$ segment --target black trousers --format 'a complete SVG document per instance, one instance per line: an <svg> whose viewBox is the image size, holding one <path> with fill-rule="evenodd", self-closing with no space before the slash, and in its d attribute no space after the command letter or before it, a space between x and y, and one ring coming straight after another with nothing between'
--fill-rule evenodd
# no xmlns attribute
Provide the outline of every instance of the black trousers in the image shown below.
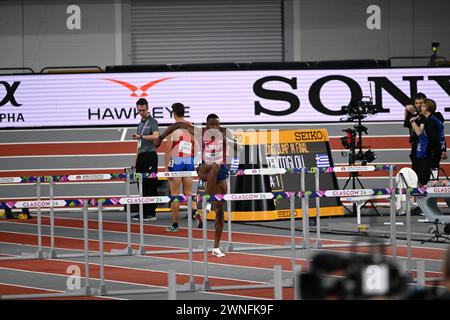
<svg viewBox="0 0 450 320"><path fill-rule="evenodd" d="M432 169L438 169L440 165L441 154L430 154L432 155L426 157L423 159L417 159L416 161L418 179L420 184L422 185L426 185L430 180L430 176L432 172Z"/></svg>
<svg viewBox="0 0 450 320"><path fill-rule="evenodd" d="M417 145L412 145L411 151L409 156L412 164L412 169L419 177L419 172L418 163L419 159L417 159L416 155L417 149Z"/></svg>
<svg viewBox="0 0 450 320"><path fill-rule="evenodd" d="M157 172L158 168L158 157L157 153L153 151L154 152L146 152L138 154L136 165L136 173L148 173ZM142 192L143 196L158 196L158 179L144 179L142 184L143 188ZM157 204L143 204L143 212L145 216L155 216Z"/></svg>

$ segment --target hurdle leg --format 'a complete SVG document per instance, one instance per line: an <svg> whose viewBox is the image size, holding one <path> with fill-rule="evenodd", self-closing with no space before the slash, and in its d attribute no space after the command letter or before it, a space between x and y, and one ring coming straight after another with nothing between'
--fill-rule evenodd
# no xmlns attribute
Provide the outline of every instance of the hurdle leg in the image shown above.
<svg viewBox="0 0 450 320"><path fill-rule="evenodd" d="M84 251L85 273L85 295L90 297L91 293L91 289L89 281L90 276L89 267L89 246L88 225L88 204L87 200L84 204L83 211L83 222L84 244Z"/></svg>
<svg viewBox="0 0 450 320"><path fill-rule="evenodd" d="M395 182L393 176L393 167L391 166L390 165L389 170L390 187L392 191L390 199L390 222L391 226L390 231L390 238L392 255L395 259L397 256L397 241L396 234L397 230L396 223L396 208L395 204L396 200L395 188L396 188Z"/></svg>
<svg viewBox="0 0 450 320"><path fill-rule="evenodd" d="M208 250L207 229L207 215L206 213L207 201L204 197L202 200L202 204L203 226L203 256L204 260L203 262L204 270L204 274L203 289L205 290L209 290L210 286L208 278Z"/></svg>
<svg viewBox="0 0 450 320"><path fill-rule="evenodd" d="M107 290L105 285L104 276L104 247L103 226L103 206L102 202L98 202L98 229L99 243L100 265L100 281L99 294L101 295L105 295L107 294Z"/></svg>
<svg viewBox="0 0 450 320"><path fill-rule="evenodd" d="M53 202L54 200L54 189L53 178L51 175L49 178L49 188L50 208L50 256L51 260L56 258L55 243L55 234L54 210Z"/></svg>
<svg viewBox="0 0 450 320"><path fill-rule="evenodd" d="M140 241L139 254L143 255L145 254L144 237L144 233L143 214L143 204L141 201L139 204L139 219L140 237ZM143 183L142 178L143 180L143 174L139 174L138 178L139 182L139 194L141 198L143 195Z"/></svg>
<svg viewBox="0 0 450 320"><path fill-rule="evenodd" d="M194 277L193 264L193 243L192 224L193 226L192 219L192 197L189 197L187 202L188 210L188 248L189 270L189 283L188 281L187 286L190 290L191 291L195 291L196 286L195 285Z"/></svg>
<svg viewBox="0 0 450 320"><path fill-rule="evenodd" d="M131 243L131 207L129 203L127 203L126 205L126 209L127 229L127 247L126 251L128 255L133 255L133 251ZM129 171L126 175L126 195L128 199L130 196L130 174Z"/></svg>
<svg viewBox="0 0 450 320"><path fill-rule="evenodd" d="M274 294L275 300L282 300L283 298L283 293L282 288L283 290L282 281L282 269L280 265L275 265L274 268L274 277L273 281L274 285Z"/></svg>
<svg viewBox="0 0 450 320"><path fill-rule="evenodd" d="M290 216L290 222L291 242L291 260L292 270L294 270L296 266L296 249L295 228L295 193L291 193L290 200L290 211L291 215ZM294 283L295 279L293 277L293 282L291 283Z"/></svg>
<svg viewBox="0 0 450 320"><path fill-rule="evenodd" d="M321 235L320 231L321 227L320 222L320 197L316 197L315 199L316 209L316 248L320 248L321 246L320 239ZM316 191L320 191L320 185L319 187L320 181L320 173L318 168L316 168L315 177L315 181Z"/></svg>
<svg viewBox="0 0 450 320"><path fill-rule="evenodd" d="M408 190L406 190L406 227L407 247L407 271L410 272L411 270L411 260L412 254L411 249L412 251L411 244L411 212L410 199L410 195Z"/></svg>
<svg viewBox="0 0 450 320"><path fill-rule="evenodd" d="M226 251L229 252L233 251L232 234L231 217L231 200L227 200L226 202L227 206L227 227L228 239L227 244ZM227 193L230 194L231 192L231 181L230 183L231 178L230 175L227 179Z"/></svg>
<svg viewBox="0 0 450 320"><path fill-rule="evenodd" d="M294 300L299 300L300 298L300 277L302 270L302 266L300 265L296 265L295 269L293 270L294 284Z"/></svg>
<svg viewBox="0 0 450 320"><path fill-rule="evenodd" d="M41 208L37 206L37 223L38 243L38 249L36 254L38 259L42 259L43 258L42 237L42 215ZM41 177L37 177L36 187L37 189L36 194L37 192L37 201L41 201Z"/></svg>
<svg viewBox="0 0 450 320"><path fill-rule="evenodd" d="M176 300L176 295L177 291L176 284L176 271L174 270L169 270L168 273L168 300Z"/></svg>

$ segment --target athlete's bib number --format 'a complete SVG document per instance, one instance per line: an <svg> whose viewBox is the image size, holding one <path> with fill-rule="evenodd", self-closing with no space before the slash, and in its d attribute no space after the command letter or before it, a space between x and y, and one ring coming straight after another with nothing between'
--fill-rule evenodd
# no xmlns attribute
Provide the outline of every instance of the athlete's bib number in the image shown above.
<svg viewBox="0 0 450 320"><path fill-rule="evenodd" d="M192 152L192 143L184 141L180 141L178 147L178 152L185 154L186 154L190 155Z"/></svg>

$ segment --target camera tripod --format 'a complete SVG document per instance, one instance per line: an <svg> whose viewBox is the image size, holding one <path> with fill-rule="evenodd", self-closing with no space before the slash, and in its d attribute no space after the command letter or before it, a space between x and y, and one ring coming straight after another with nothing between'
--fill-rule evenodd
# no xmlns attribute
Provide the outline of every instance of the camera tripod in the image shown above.
<svg viewBox="0 0 450 320"><path fill-rule="evenodd" d="M356 129L348 129L343 131L347 132L346 142L345 146L350 149L349 160L349 166L353 166L357 160L360 160L363 166L367 165L367 153L363 153L362 136L363 132L367 134L367 127L363 126L361 122L363 117L358 117L358 124L353 127ZM351 180L352 182L352 188L356 190L357 182L362 189L366 189L359 178L359 172L350 172L349 177L346 181L343 188L345 190ZM344 209L350 212L352 216L356 216L357 212L357 207L356 203L353 203L352 211L346 208ZM367 200L361 208L365 207L368 201L371 204L377 214L380 215L372 200ZM358 134L358 140L356 143L356 137ZM358 153L356 153L356 149L358 149Z"/></svg>

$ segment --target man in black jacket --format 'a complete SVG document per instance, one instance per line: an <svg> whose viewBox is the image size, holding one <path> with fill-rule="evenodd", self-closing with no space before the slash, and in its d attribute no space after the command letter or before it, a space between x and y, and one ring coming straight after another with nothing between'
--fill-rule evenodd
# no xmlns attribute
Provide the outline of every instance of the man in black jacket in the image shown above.
<svg viewBox="0 0 450 320"><path fill-rule="evenodd" d="M411 119L413 118L417 119L414 122L420 127L424 119L420 115L421 105L425 103L426 98L425 94L418 92L414 99L414 105L407 105L405 108L405 117L403 126L409 129L409 141L411 145L410 157L412 165L412 169L418 174L416 152L417 148L418 136L414 131L412 127Z"/></svg>
<svg viewBox="0 0 450 320"><path fill-rule="evenodd" d="M412 117L410 120L411 126L418 138L416 153L416 166L419 182L422 185L426 185L430 178L432 169L439 168L440 161L442 157L443 150L445 146L444 140L442 140L443 126L440 119L435 115L436 107L434 100L428 99L421 106L421 114L424 118L423 122L419 126L416 122L419 116ZM421 142L425 139L426 143Z"/></svg>

